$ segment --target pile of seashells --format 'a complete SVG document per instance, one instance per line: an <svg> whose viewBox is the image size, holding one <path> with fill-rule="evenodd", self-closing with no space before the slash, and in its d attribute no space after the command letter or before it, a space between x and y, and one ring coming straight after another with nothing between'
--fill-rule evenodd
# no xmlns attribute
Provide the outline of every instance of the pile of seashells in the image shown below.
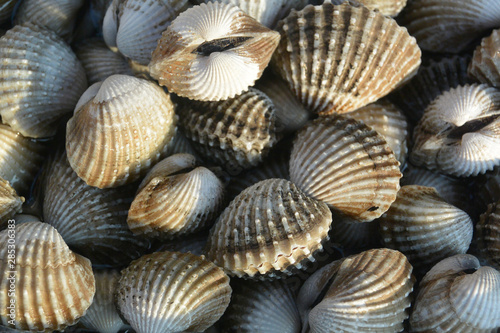
<svg viewBox="0 0 500 333"><path fill-rule="evenodd" d="M494 0L252 0L0 0L0 244L0 332L263 332L500 332L500 1Z"/></svg>

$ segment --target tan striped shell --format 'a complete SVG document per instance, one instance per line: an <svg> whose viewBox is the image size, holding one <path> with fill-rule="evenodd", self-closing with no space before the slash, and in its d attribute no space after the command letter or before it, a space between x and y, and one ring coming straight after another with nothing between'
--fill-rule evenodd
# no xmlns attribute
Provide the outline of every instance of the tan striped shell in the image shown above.
<svg viewBox="0 0 500 333"><path fill-rule="evenodd" d="M481 253L481 257L485 259L487 263L498 270L500 270L500 199L499 201L489 204L486 212L482 214L479 221L476 226L476 232L475 237L477 241L477 245Z"/></svg>
<svg viewBox="0 0 500 333"><path fill-rule="evenodd" d="M500 29L497 29L492 32L490 36L483 38L480 46L478 46L474 52L471 63L469 65L468 70L468 74L480 82L496 87L500 87Z"/></svg>
<svg viewBox="0 0 500 333"><path fill-rule="evenodd" d="M14 189L10 186L9 182L4 179L0 177L0 230L4 229L7 225L8 220L12 218L16 214L21 213L22 209L22 205L24 201L24 197L19 197Z"/></svg>

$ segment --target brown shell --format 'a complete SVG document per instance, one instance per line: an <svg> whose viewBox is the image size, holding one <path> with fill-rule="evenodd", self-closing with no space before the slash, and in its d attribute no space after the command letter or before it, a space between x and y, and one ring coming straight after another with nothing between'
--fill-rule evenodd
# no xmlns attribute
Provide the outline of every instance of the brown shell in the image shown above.
<svg viewBox="0 0 500 333"><path fill-rule="evenodd" d="M476 226L476 233L475 237L482 257L486 260L488 264L494 267L498 270L500 270L500 200L496 202L489 204L486 212L482 214L479 221Z"/></svg>
<svg viewBox="0 0 500 333"><path fill-rule="evenodd" d="M468 68L468 74L480 82L499 88L500 86L500 29L493 30L493 31L489 37L483 38L480 46L478 46L474 52L472 60Z"/></svg>
<svg viewBox="0 0 500 333"><path fill-rule="evenodd" d="M14 189L10 186L9 182L4 179L0 177L0 230L4 229L5 226L7 226L7 221L12 218L16 214L21 213L22 209L22 205L24 201L24 197L19 197Z"/></svg>

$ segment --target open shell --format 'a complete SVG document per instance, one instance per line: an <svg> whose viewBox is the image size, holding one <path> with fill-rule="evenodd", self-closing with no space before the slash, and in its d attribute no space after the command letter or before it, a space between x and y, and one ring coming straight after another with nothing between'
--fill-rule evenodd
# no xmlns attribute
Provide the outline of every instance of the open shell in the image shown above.
<svg viewBox="0 0 500 333"><path fill-rule="evenodd" d="M500 29L493 30L492 34L488 37L483 38L480 46L478 46L474 52L472 60L468 68L469 75L482 83L497 87L500 87Z"/></svg>
<svg viewBox="0 0 500 333"><path fill-rule="evenodd" d="M482 257L486 260L488 264L494 267L498 270L500 270L500 200L496 202L489 204L486 212L480 216L480 220L476 226L476 233L475 237Z"/></svg>
<svg viewBox="0 0 500 333"><path fill-rule="evenodd" d="M0 230L7 226L7 221L12 218L16 214L21 213L22 209L22 205L24 201L24 197L19 197L14 189L10 186L9 182L4 179L0 177Z"/></svg>

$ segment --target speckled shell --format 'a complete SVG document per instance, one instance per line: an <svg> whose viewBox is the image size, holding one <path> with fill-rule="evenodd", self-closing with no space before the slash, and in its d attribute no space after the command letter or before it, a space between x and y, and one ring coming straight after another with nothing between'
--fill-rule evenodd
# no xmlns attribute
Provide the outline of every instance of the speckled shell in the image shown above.
<svg viewBox="0 0 500 333"><path fill-rule="evenodd" d="M83 315L91 303L95 292L95 283L94 278L89 260L72 252L64 242L62 238L52 226L41 222L28 222L16 226L15 231L16 254L15 263L12 268L7 258L8 246L3 246L0 250L0 271L2 276L7 277L9 271L15 271L15 290L16 296L15 319L17 329L48 332L55 330L63 330L66 326L73 325ZM0 318L2 325L9 326L8 322L10 318L7 307L10 301L8 293L12 281L2 277L0 284ZM8 229L0 232L0 243L8 245Z"/></svg>
<svg viewBox="0 0 500 333"><path fill-rule="evenodd" d="M481 82L496 87L500 87L500 29L494 30L491 35L482 39L481 45L476 48L473 55L472 60L468 68L468 74L472 77Z"/></svg>
<svg viewBox="0 0 500 333"><path fill-rule="evenodd" d="M403 322L408 316L407 308L410 306L411 300L409 295L413 289L415 278L411 275L412 267L405 256L400 252L388 249L374 249L336 261L315 272L304 284L299 293L297 301L302 318L304 330L309 325L311 333L316 332L399 332L403 330Z"/></svg>
<svg viewBox="0 0 500 333"><path fill-rule="evenodd" d="M479 221L476 226L476 233L475 237L482 257L486 260L488 264L494 267L498 270L500 270L500 200L496 202L489 204L486 212L482 214Z"/></svg>
<svg viewBox="0 0 500 333"><path fill-rule="evenodd" d="M163 34L153 55L149 67L151 76L158 80L161 85L165 85L169 91L181 96L204 101L216 101L231 98L245 91L260 77L279 41L279 34L265 27L233 5L216 2L210 2L189 9L179 15Z"/></svg>
<svg viewBox="0 0 500 333"><path fill-rule="evenodd" d="M382 136L362 123L355 120L337 115L326 117L320 117L299 131L293 145L290 161L290 180L311 197L323 201L333 208L352 218L362 221L370 221L382 215L396 198L396 194L399 189L399 180L402 176L399 170L399 163L396 159L394 154Z"/></svg>
<svg viewBox="0 0 500 333"><path fill-rule="evenodd" d="M397 198L390 208L380 219L380 230L385 246L402 251L416 269L425 271L441 260L456 254L466 253L472 240L473 226L472 221L468 214L443 200L434 188L415 185L407 185L402 187L398 193Z"/></svg>
<svg viewBox="0 0 500 333"><path fill-rule="evenodd" d="M9 182L4 179L0 177L0 230L7 226L7 221L12 218L16 214L21 213L22 209L22 205L24 201L24 197L19 197L14 189L10 186Z"/></svg>
<svg viewBox="0 0 500 333"><path fill-rule="evenodd" d="M180 123L186 136L195 143L194 147L204 159L214 162L220 165L233 175L258 164L268 152L271 147L276 143L275 108L271 100L264 93L250 87L250 90L234 98L219 102L191 102L185 101L180 112Z"/></svg>
<svg viewBox="0 0 500 333"><path fill-rule="evenodd" d="M167 239L197 232L209 227L223 207L225 190L223 184L212 171L202 166L198 166L194 156L187 154L175 154L159 162L146 176L140 186L128 213L127 222L130 230L136 234L151 238Z"/></svg>
<svg viewBox="0 0 500 333"><path fill-rule="evenodd" d="M87 82L84 70L74 53L66 43L53 32L29 24L25 26L15 26L0 38L0 57L2 61L0 65L0 113L3 122L9 125L24 136L36 138L54 136L57 130L57 124L61 116L72 111L81 95L87 87Z"/></svg>
<svg viewBox="0 0 500 333"><path fill-rule="evenodd" d="M109 47L118 49L118 51L126 57L142 65L146 65L150 62L152 53L155 49L163 31L166 30L173 19L182 12L189 8L189 0L114 0L107 10L103 23L103 36L106 43Z"/></svg>
<svg viewBox="0 0 500 333"><path fill-rule="evenodd" d="M444 93L433 101L426 110L422 118L414 131L414 144L409 160L416 165L421 166L444 173L457 176L474 176L492 169L496 165L500 165L500 90L484 85L473 84L461 86Z"/></svg>
<svg viewBox="0 0 500 333"><path fill-rule="evenodd" d="M394 20L361 6L353 6L348 3L337 5L327 2L320 6L308 6L300 11L294 11L281 22L277 28L281 35L279 46L273 56L273 67L286 81L299 100L311 111L324 114L349 112L373 102L387 94L397 86L408 80L415 74L420 62L421 53L414 38L409 35L405 28L399 27Z"/></svg>
<svg viewBox="0 0 500 333"><path fill-rule="evenodd" d="M326 205L309 197L302 192L292 183L286 180L278 179L269 179L260 182L248 188L238 195L223 212L210 232L209 240L207 244L207 257L217 265L222 266L231 276L262 278L260 277L277 278L292 274L293 269L305 269L304 264L310 261L314 261L314 252L323 248L322 242L328 239L328 233L332 219L330 211Z"/></svg>
<svg viewBox="0 0 500 333"><path fill-rule="evenodd" d="M123 316L138 333L179 332L183 331L198 332L205 330L220 318L229 304L231 293L228 276L218 267L203 258L189 253L167 252L156 252L132 262L127 268L122 271L117 290L117 304Z"/></svg>
<svg viewBox="0 0 500 333"><path fill-rule="evenodd" d="M132 182L144 174L151 165L157 162L166 151L169 143L175 133L175 123L174 106L169 97L162 89L153 82L124 75L113 75L102 82L92 85L81 98L76 106L74 114L67 124L66 137L66 148L69 162L77 174L89 185L101 188L114 187Z"/></svg>
<svg viewBox="0 0 500 333"><path fill-rule="evenodd" d="M410 320L411 332L446 332L469 333L483 333L492 332L500 326L500 276L500 272L489 266L481 267L478 260L473 255L462 254L445 259L434 266L425 276L419 284L419 290Z"/></svg>
<svg viewBox="0 0 500 333"><path fill-rule="evenodd" d="M401 15L399 20L408 30L410 34L416 38L420 47L424 50L434 52L439 52L458 53L468 47L477 38L490 29L500 26L500 3L496 0L472 0L465 2L461 0L418 0L416 1L410 1Z"/></svg>

